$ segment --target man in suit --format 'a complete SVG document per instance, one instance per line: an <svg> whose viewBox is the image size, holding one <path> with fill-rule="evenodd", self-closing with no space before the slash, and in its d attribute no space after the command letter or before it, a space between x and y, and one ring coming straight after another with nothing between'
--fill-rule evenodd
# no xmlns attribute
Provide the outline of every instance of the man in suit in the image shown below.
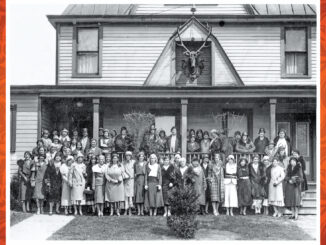
<svg viewBox="0 0 326 245"><path fill-rule="evenodd" d="M181 150L181 136L177 134L177 130L175 126L174 125L171 129L171 134L167 139L167 143L166 141L167 146L166 147L167 151L173 153L180 152Z"/></svg>

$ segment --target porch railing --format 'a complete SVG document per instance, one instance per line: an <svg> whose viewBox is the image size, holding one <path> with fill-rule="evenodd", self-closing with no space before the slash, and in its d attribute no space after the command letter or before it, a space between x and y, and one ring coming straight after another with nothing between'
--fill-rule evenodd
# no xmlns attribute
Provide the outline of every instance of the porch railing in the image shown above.
<svg viewBox="0 0 326 245"><path fill-rule="evenodd" d="M239 159L243 157L246 158L250 163L253 159L254 154L258 154L260 159L260 161L262 161L264 154L254 153L232 153L232 154L235 158L235 160L238 164ZM203 160L203 156L207 154L208 153L198 152L187 152L186 155L187 163L191 163L192 160L195 156L200 162ZM165 156L171 157L173 154L173 156L177 153L170 153L161 152L157 153L157 155L158 158L163 157L167 157ZM125 153L123 152L118 152L120 161L124 161L125 159ZM208 154L210 160L213 160L213 158L212 154ZM150 154L146 154L146 158L148 159Z"/></svg>

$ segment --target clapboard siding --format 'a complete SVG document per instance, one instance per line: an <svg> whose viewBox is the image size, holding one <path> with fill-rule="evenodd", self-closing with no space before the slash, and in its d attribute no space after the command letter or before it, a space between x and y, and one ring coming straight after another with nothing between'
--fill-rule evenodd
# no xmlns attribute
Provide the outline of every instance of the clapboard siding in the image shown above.
<svg viewBox="0 0 326 245"><path fill-rule="evenodd" d="M151 15L158 15L187 14L191 15L191 5L183 6L171 5L143 4L139 4L135 10L134 14ZM213 5L196 5L196 15L207 15L211 14L232 15L246 15L247 11L242 4L215 4Z"/></svg>
<svg viewBox="0 0 326 245"><path fill-rule="evenodd" d="M169 39L175 30L175 26L162 26L153 24L145 26L134 26L130 25L120 26L103 26L102 78L72 78L72 46L73 28L70 26L62 26L60 29L59 48L59 70L58 79L60 85L72 85L76 84L89 85L126 85L142 86ZM245 85L295 85L299 84L304 85L316 85L316 62L317 58L316 41L316 28L312 27L311 55L312 61L312 70L310 79L281 79L281 43L280 39L281 31L281 27L264 25L264 26L253 25L243 26L232 25L223 27L213 26L213 33L220 42L225 51Z"/></svg>
<svg viewBox="0 0 326 245"><path fill-rule="evenodd" d="M16 174L18 169L16 163L17 160L23 158L24 151L31 151L35 146L37 138L38 124L38 95L11 95L11 104L17 104L16 131L16 149L15 153L11 153L10 175Z"/></svg>

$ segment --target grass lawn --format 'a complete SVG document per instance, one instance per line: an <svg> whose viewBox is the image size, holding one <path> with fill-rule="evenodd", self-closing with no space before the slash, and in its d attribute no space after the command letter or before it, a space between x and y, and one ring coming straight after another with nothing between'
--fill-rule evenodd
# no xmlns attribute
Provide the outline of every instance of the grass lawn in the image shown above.
<svg viewBox="0 0 326 245"><path fill-rule="evenodd" d="M142 217L135 216L131 217L117 216L112 217L106 216L99 218L95 216L77 216L75 219L52 235L49 239L52 240L136 240L158 240L177 239L169 229L166 224L166 218L161 216L153 217L146 216ZM311 240L312 238L295 224L295 221L291 221L286 217L278 219L271 217L250 215L248 216L236 216L232 217L223 215L217 217L209 215L207 216L196 216L199 223L199 229L196 234L196 239L221 240Z"/></svg>
<svg viewBox="0 0 326 245"><path fill-rule="evenodd" d="M13 211L11 211L10 216L10 226L12 226L24 220L33 215L32 213L25 213Z"/></svg>

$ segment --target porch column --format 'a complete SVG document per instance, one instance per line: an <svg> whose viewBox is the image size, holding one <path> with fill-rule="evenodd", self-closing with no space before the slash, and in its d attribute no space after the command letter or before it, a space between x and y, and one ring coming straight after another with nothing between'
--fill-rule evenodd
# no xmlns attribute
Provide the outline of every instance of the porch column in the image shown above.
<svg viewBox="0 0 326 245"><path fill-rule="evenodd" d="M182 157L186 157L187 147L187 111L188 99L181 99L181 138L182 136L181 143L182 143L181 150Z"/></svg>
<svg viewBox="0 0 326 245"><path fill-rule="evenodd" d="M94 99L93 100L93 138L97 140L98 142L99 136L99 109L100 99L98 98Z"/></svg>
<svg viewBox="0 0 326 245"><path fill-rule="evenodd" d="M276 136L276 107L277 99L270 99L270 130L270 140L273 141Z"/></svg>

